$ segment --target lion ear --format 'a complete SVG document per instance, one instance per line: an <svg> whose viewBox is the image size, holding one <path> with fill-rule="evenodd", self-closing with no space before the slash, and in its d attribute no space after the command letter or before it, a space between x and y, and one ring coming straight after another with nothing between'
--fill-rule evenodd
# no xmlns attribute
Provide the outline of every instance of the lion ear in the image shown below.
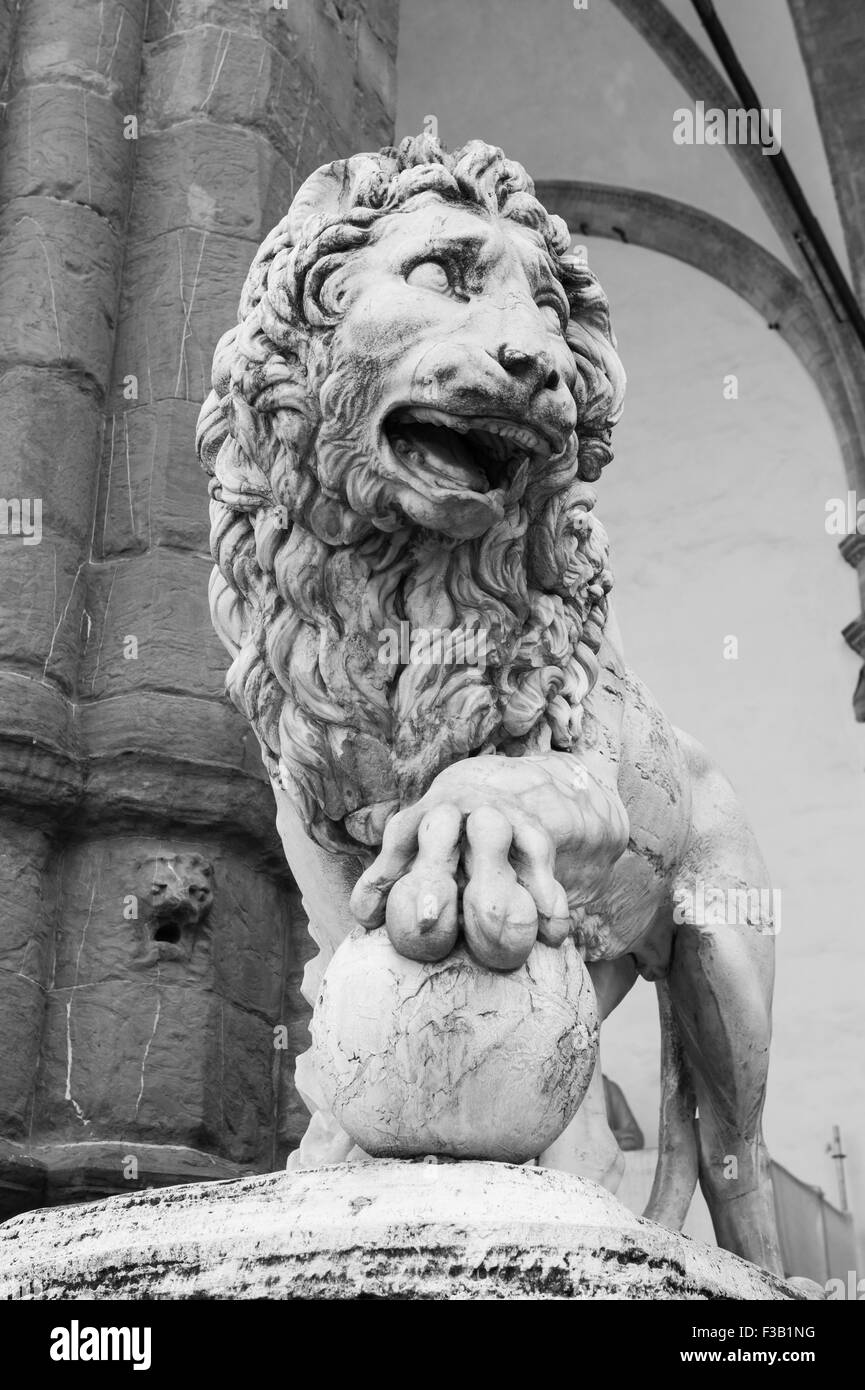
<svg viewBox="0 0 865 1390"><path fill-rule="evenodd" d="M240 319L245 320L261 300L270 267L279 253L313 241L326 226L341 220L356 207L379 207L385 198L395 164L395 151L385 150L378 154L361 154L320 167L302 184L285 216L271 230L258 247L245 281L240 300Z"/></svg>

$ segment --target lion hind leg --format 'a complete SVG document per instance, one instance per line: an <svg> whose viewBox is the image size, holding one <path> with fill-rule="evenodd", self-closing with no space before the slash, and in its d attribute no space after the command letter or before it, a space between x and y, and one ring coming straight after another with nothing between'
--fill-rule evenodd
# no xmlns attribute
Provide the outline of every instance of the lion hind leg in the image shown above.
<svg viewBox="0 0 865 1390"><path fill-rule="evenodd" d="M659 1120L658 1158L651 1192L643 1216L671 1230L681 1230L688 1213L699 1176L698 1141L696 1122L696 1098L683 1044L672 1007L669 988L665 981L659 980L656 984L661 1030L661 1094Z"/></svg>
<svg viewBox="0 0 865 1390"><path fill-rule="evenodd" d="M782 1273L775 1218L770 1168L761 1125L769 1052L770 1023L767 955L773 944L749 927L745 928L721 927L708 943L695 928L683 927L677 940L670 980L671 1001L684 1042L688 1068L693 1079L699 1115L699 1181L713 1221L717 1244L773 1272Z"/></svg>
<svg viewBox="0 0 865 1390"><path fill-rule="evenodd" d="M699 1180L719 1245L775 1273L782 1273L769 1162L762 1134L762 1115L768 1071L774 962L774 924L761 908L769 879L759 849L732 787L695 742L679 735L690 764L692 784L691 840L673 890L677 928L667 985L674 1022L682 1042L684 1062L696 1096L698 1123ZM749 910L755 892L762 904L759 913Z"/></svg>

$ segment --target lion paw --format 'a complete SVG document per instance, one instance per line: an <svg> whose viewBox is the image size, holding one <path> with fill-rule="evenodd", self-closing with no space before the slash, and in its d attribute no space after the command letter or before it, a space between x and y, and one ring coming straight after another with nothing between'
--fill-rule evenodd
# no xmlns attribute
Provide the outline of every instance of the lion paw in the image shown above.
<svg viewBox="0 0 865 1390"><path fill-rule="evenodd" d="M570 919L566 894L554 876L555 849L549 836L515 807L476 802L470 810L445 800L426 809L417 807L396 815L387 827L380 856L358 882L350 905L360 923L371 930L384 922L393 947L408 958L429 962L442 959L454 949L461 924L466 942L474 957L488 968L505 972L523 965L538 938L550 945L560 945L570 933Z"/></svg>

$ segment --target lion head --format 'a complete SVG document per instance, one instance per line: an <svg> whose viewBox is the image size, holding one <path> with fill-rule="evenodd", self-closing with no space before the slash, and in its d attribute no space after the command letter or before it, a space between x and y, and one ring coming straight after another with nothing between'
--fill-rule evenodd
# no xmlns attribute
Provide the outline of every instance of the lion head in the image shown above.
<svg viewBox="0 0 865 1390"><path fill-rule="evenodd" d="M432 137L420 136L379 152L332 163L310 176L253 261L241 298L239 321L216 346L212 389L199 419L198 454L211 477L212 611L216 629L233 657L226 688L256 729L270 775L288 789L310 835L330 849L368 854L393 811L422 794L438 771L456 759L489 752L516 755L530 748L570 748L580 735L583 700L594 682L611 581L605 532L594 516L591 484L611 457L610 432L621 410L624 376L612 336L607 301L560 219L544 211L523 168L479 140L450 155ZM483 635L484 660L409 660L399 644L382 641L405 626Z"/></svg>
<svg viewBox="0 0 865 1390"><path fill-rule="evenodd" d="M149 964L153 960L189 960L200 931L206 923L213 905L214 891L214 868L200 854L178 852L153 855L143 859L136 866L136 895L143 908L139 926L144 956Z"/></svg>

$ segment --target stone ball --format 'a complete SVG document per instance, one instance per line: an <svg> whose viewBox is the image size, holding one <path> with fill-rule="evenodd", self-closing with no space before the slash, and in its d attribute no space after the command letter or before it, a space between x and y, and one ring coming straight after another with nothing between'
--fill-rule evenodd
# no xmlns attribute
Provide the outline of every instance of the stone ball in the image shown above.
<svg viewBox="0 0 865 1390"><path fill-rule="evenodd" d="M521 1163L539 1154L563 1132L581 1103L592 1074L597 1052L598 1020L594 987L572 940L555 949L537 942L524 965L510 973L493 972L477 963L462 945L442 961L428 964L407 959L394 950L383 928L369 932L357 927L338 948L323 978L311 1025L314 1061L322 1090L338 1122L361 1149L378 1158L438 1155Z"/></svg>

